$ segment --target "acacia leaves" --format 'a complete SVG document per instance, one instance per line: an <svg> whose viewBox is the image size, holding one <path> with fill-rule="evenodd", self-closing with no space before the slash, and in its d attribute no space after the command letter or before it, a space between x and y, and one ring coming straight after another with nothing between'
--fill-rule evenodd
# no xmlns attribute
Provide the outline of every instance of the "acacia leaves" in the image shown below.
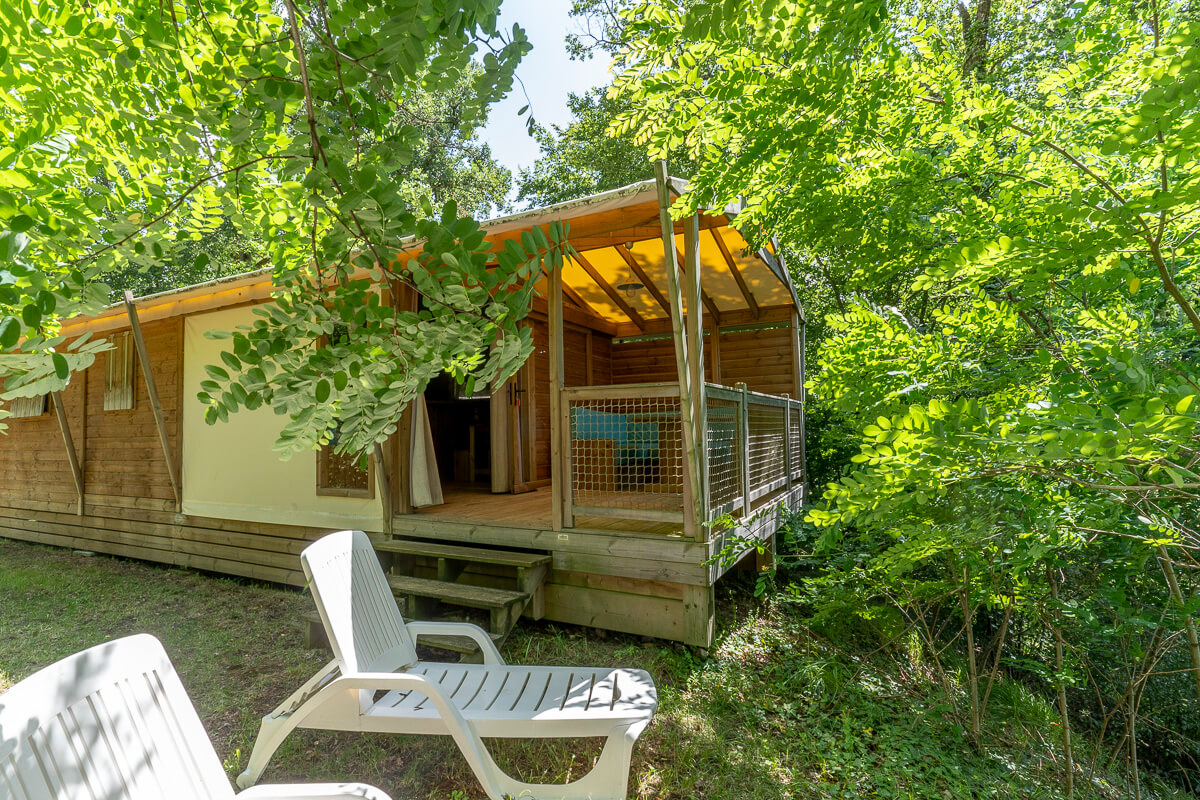
<svg viewBox="0 0 1200 800"><path fill-rule="evenodd" d="M254 409L265 404L290 417L275 448L284 456L335 441L338 452L362 453L395 432L402 410L437 376L447 371L469 390L502 382L514 373L533 350L529 327L517 325L527 315L539 276L560 267L569 251L565 225L535 230L523 244L510 240L494 255L475 221L454 216L454 205L448 205L440 221L421 221L416 227L425 244L404 263L385 272L405 275L412 291L393 279L380 284L365 273L347 278L335 288L316 281L316 276L259 310L254 325L214 336L230 340L232 349L222 354L223 366L210 366L199 397L208 406L205 419L214 424L241 408ZM394 304L411 291L418 298L414 308L400 311Z"/></svg>
<svg viewBox="0 0 1200 800"><path fill-rule="evenodd" d="M7 352L20 342L19 356L4 355L5 398L25 386L65 379L61 343L53 344L60 320L99 309L107 293L100 281L118 269L159 270L220 230L251 231L263 239L278 300L264 320L273 330L223 357L206 391L213 420L265 399L293 417L283 451L328 439L331 406L360 416L337 420L357 449L366 449L395 423L397 398L410 398L425 379L425 368L361 372L384 402L335 403L352 385L350 378L277 380L313 342L313 326L351 326L363 336L357 357L408 366L414 357L469 373L482 365L506 371L523 351L511 334L523 302L503 292L481 298L477 240L459 257L457 238L478 233L468 222L442 224L412 182L414 159L428 150L422 137L439 123L425 118L431 93L455 91L455 119L467 128L512 87L513 69L530 47L521 29L498 30L496 0L338 0L322 2L247 0L103 0L88 4L16 0L0 12L0 222L0 346ZM365 277L394 288L419 283L448 310L430 315L421 332L430 345L414 354L397 337L369 331L385 314L360 284ZM393 270L402 240L436 234L447 259L435 269ZM455 320L453 312L488 311L488 336ZM190 273L203 274L209 253L192 253ZM543 254L525 251L522 263Z"/></svg>

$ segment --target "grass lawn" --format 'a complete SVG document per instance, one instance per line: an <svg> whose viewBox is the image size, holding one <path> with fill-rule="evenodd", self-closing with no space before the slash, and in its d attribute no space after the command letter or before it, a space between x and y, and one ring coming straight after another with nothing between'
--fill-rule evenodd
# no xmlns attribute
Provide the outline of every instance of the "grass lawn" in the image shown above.
<svg viewBox="0 0 1200 800"><path fill-rule="evenodd" d="M771 800L778 798L1037 798L1054 796L1057 777L1053 710L1044 701L1010 684L997 688L993 721L999 746L984 757L973 753L936 692L891 664L842 653L813 635L784 611L732 596L722 598L721 637L706 658L669 643L551 624L522 624L502 649L509 663L623 665L648 669L660 688L660 712L635 749L630 797L646 799ZM240 772L262 716L328 660L327 653L303 649L299 616L313 606L306 592L0 539L0 690L63 656L103 641L138 632L151 632L164 642L231 776ZM378 785L396 798L455 800L484 797L449 738L389 736L299 730L284 743L264 775L264 782L361 780ZM598 751L597 741L566 743L499 742L497 761L526 780L559 781L582 773ZM1129 794L1099 773L1077 790L1076 797L1119 798ZM1143 797L1175 796L1159 788Z"/></svg>

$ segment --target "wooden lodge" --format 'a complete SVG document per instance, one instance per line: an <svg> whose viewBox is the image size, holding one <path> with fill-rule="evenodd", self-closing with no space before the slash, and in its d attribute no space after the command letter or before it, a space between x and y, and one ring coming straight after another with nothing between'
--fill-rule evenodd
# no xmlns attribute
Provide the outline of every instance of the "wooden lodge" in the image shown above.
<svg viewBox="0 0 1200 800"><path fill-rule="evenodd" d="M672 222L660 211L682 182L660 178L580 200L493 220L484 226L495 246L535 225L566 219L579 257L544 281L529 319L537 350L513 380L470 398L448 379L436 381L406 413L398 432L365 471L327 450L281 462L272 447L284 420L269 409L239 412L218 426L206 426L198 386L223 345L204 334L250 322L254 305L271 301L271 273L264 271L134 300L93 317L66 320L64 335L105 335L115 345L59 394L12 403L8 435L0 435L0 536L303 586L298 553L330 529L366 529L391 570L393 588L414 613L431 613L437 601L486 610L496 633L505 632L519 614L706 645L713 636L714 585L729 565L711 561L732 533L773 542L782 506L804 502L803 351L804 319L786 270L770 249L753 252L729 222L735 208Z"/></svg>

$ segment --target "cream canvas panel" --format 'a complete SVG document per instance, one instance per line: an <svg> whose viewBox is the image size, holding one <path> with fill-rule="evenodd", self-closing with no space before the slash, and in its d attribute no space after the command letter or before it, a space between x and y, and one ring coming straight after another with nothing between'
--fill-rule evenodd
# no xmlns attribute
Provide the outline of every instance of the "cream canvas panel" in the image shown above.
<svg viewBox="0 0 1200 800"><path fill-rule="evenodd" d="M184 513L196 516L329 528L355 528L382 531L382 508L377 485L374 499L316 496L317 453L300 453L283 462L271 448L286 420L265 406L254 411L243 410L229 416L229 421L210 426L204 422L204 406L196 397L206 364L220 364L219 352L229 343L205 338L205 330L232 330L256 319L250 306L186 317L184 327L182 476Z"/></svg>

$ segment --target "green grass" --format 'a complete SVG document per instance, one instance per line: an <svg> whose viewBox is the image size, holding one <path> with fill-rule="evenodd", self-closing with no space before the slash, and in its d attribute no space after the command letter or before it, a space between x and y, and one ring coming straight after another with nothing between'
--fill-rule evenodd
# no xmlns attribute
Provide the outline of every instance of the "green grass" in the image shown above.
<svg viewBox="0 0 1200 800"><path fill-rule="evenodd" d="M558 625L522 624L503 646L511 663L622 665L646 668L660 689L660 712L635 749L630 796L644 800L774 800L778 798L1054 798L1059 776L1053 710L1043 699L1011 683L997 688L990 724L997 744L982 757L971 750L942 697L915 665L842 652L812 634L788 613L734 595L722 599L722 636L706 658L678 645ZM231 775L238 773L257 731L257 720L327 661L328 655L302 648L300 614L312 607L308 594L199 573L0 540L0 689L68 654L109 639L146 631L163 640ZM263 781L367 780L400 799L471 800L484 797L449 738L298 731L280 748ZM496 742L499 763L527 780L559 781L582 774L598 750L598 742ZM1089 784L1081 774L1079 798L1123 798L1131 795L1122 784L1098 773ZM1159 786L1144 797L1176 796Z"/></svg>

